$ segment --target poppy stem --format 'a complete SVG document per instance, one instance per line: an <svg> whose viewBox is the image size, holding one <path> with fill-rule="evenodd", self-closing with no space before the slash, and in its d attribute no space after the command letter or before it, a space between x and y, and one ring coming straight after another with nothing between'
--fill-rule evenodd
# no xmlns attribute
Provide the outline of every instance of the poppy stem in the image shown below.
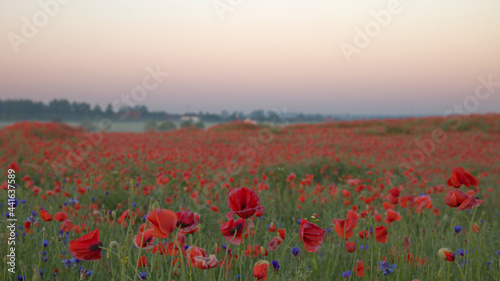
<svg viewBox="0 0 500 281"><path fill-rule="evenodd" d="M180 229L179 227L174 238L175 240L175 245L177 246L179 253L182 273L182 277L183 281L185 280L185 273L183 257L182 253L182 249L179 244L178 241L178 235L180 231ZM175 252L175 246L174 248L174 254Z"/></svg>
<svg viewBox="0 0 500 281"><path fill-rule="evenodd" d="M92 280L94 275L95 275L95 266L97 262L95 260L93 263L92 269L92 273L89 280L90 281Z"/></svg>
<svg viewBox="0 0 500 281"><path fill-rule="evenodd" d="M237 266L239 270L240 276L243 276L242 273L240 261L242 256L242 249L244 244L247 224L248 223L248 219L245 219L245 223L243 229L243 234L241 242L239 246L239 254L237 264Z"/></svg>
<svg viewBox="0 0 500 281"><path fill-rule="evenodd" d="M288 243L283 251L283 252L278 262L278 264L281 264L282 258L283 260L284 255L292 241L296 239L299 235L300 234L296 234Z"/></svg>
<svg viewBox="0 0 500 281"><path fill-rule="evenodd" d="M466 220L467 220L469 225L469 229L470 233L469 233L472 238L475 250L476 260L478 267L476 271L477 271L477 276L478 280L482 280L480 278L480 274L481 270L480 269L480 265L477 248L476 243L474 236L473 226L472 226L471 222L465 213L465 209L464 211L462 211L463 216L465 216ZM473 216L474 217L475 215L475 211ZM477 211L477 210L478 209L474 210Z"/></svg>
<svg viewBox="0 0 500 281"><path fill-rule="evenodd" d="M104 246L99 246L99 248L107 251L112 253L117 256L121 263L121 258L119 254L118 254L112 250L108 248L102 247Z"/></svg>
<svg viewBox="0 0 500 281"><path fill-rule="evenodd" d="M455 261L455 262L457 266L459 269L462 279L463 280L465 280L462 270L460 266L456 260Z"/></svg>
<svg viewBox="0 0 500 281"><path fill-rule="evenodd" d="M313 260L315 267L316 272L318 276L318 279L320 279L319 276L320 278L320 274L318 266L316 257L317 253L315 251L313 254Z"/></svg>
<svg viewBox="0 0 500 281"><path fill-rule="evenodd" d="M227 246L226 246L224 258L222 262L221 261L221 270L219 271L219 275L217 279L218 280L220 280L221 275L222 271L226 271L223 266L222 263L223 262L224 262L226 267L228 266L228 263L226 259L228 251L229 251L229 246L232 242L235 237L236 237L237 233L237 231L236 231L232 238L229 242ZM239 258L241 258L240 256ZM225 273L224 274L225 276Z"/></svg>

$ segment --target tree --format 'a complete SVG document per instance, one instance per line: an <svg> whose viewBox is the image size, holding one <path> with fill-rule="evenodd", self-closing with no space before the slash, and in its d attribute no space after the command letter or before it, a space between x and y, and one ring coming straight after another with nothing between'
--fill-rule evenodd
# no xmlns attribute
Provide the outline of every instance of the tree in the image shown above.
<svg viewBox="0 0 500 281"><path fill-rule="evenodd" d="M94 109L92 110L92 114L94 118L102 118L103 114L104 114L100 106L99 105L95 105Z"/></svg>
<svg viewBox="0 0 500 281"><path fill-rule="evenodd" d="M263 110L255 110L250 113L250 118L257 121L262 122L266 121L266 116Z"/></svg>
<svg viewBox="0 0 500 281"><path fill-rule="evenodd" d="M174 123L170 121L164 121L158 126L158 130L161 131L168 131L175 130L177 128L175 124L176 123Z"/></svg>
<svg viewBox="0 0 500 281"><path fill-rule="evenodd" d="M107 118L111 118L114 117L114 113L112 107L111 103L110 105L109 103L106 108L105 115Z"/></svg>
<svg viewBox="0 0 500 281"><path fill-rule="evenodd" d="M155 131L157 128L157 123L155 121L151 120L149 121L147 121L144 126L144 131Z"/></svg>

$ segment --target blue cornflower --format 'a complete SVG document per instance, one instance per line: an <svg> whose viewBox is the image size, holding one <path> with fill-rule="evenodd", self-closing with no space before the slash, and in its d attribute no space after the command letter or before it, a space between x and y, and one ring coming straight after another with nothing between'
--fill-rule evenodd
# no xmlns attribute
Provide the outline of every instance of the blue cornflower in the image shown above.
<svg viewBox="0 0 500 281"><path fill-rule="evenodd" d="M348 278L351 276L351 271L347 270L349 271L346 271L342 273L342 277L347 279Z"/></svg>
<svg viewBox="0 0 500 281"><path fill-rule="evenodd" d="M17 280L22 281L26 280L26 277L23 275L18 275L17 278Z"/></svg>
<svg viewBox="0 0 500 281"><path fill-rule="evenodd" d="M457 234L461 232L462 228L460 225L456 225L454 228L454 229Z"/></svg>
<svg viewBox="0 0 500 281"><path fill-rule="evenodd" d="M80 274L85 274L87 278L88 277L91 276L93 272L91 271L93 270L87 269L83 268L85 267L80 267L79 270Z"/></svg>
<svg viewBox="0 0 500 281"><path fill-rule="evenodd" d="M71 258L69 261L70 263L75 264L80 262L81 261L75 258Z"/></svg>
<svg viewBox="0 0 500 281"><path fill-rule="evenodd" d="M142 272L140 273L139 274L140 278L144 280L145 279L147 278L147 272Z"/></svg>
<svg viewBox="0 0 500 281"><path fill-rule="evenodd" d="M500 251L499 249L496 253L496 254L500 256Z"/></svg>
<svg viewBox="0 0 500 281"><path fill-rule="evenodd" d="M388 262L384 261L382 262L380 262L379 269L382 270L384 275L387 275L395 271L396 264L390 265Z"/></svg>
<svg viewBox="0 0 500 281"><path fill-rule="evenodd" d="M36 217L37 215L38 214L34 211L31 212L32 216Z"/></svg>
<svg viewBox="0 0 500 281"><path fill-rule="evenodd" d="M293 247L295 248L291 248L293 249L291 250L293 255L296 256L298 255L296 254L298 254L300 249L297 247Z"/></svg>
<svg viewBox="0 0 500 281"><path fill-rule="evenodd" d="M273 266L276 271L278 271L280 266L278 261L277 260L273 260L272 263Z"/></svg>
<svg viewBox="0 0 500 281"><path fill-rule="evenodd" d="M468 251L465 249L458 249L457 251L457 255L459 255L464 256L468 254Z"/></svg>
<svg viewBox="0 0 500 281"><path fill-rule="evenodd" d="M47 247L49 245L49 241L48 240L44 240L38 244L41 246L44 245L42 246Z"/></svg>
<svg viewBox="0 0 500 281"><path fill-rule="evenodd" d="M186 250L190 247L187 245L186 245L184 246L184 250Z"/></svg>

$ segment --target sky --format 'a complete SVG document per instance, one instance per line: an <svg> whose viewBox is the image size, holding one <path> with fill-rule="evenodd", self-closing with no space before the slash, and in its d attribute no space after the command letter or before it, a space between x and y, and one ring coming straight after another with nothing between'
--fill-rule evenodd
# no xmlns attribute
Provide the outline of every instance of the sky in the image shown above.
<svg viewBox="0 0 500 281"><path fill-rule="evenodd" d="M223 110L248 112L257 109L326 114L443 115L448 109L474 95L481 75L500 82L500 1L496 0L400 0L381 1L325 0L211 0L205 1L139 0L58 0L20 1L2 0L0 6L0 99L25 98L47 102L57 97L103 105L124 102L145 105L152 109L176 113L205 111L217 113ZM475 113L500 112L500 85L488 98L479 101ZM146 68L159 70L169 76L153 80ZM143 86L146 79L149 90Z"/></svg>

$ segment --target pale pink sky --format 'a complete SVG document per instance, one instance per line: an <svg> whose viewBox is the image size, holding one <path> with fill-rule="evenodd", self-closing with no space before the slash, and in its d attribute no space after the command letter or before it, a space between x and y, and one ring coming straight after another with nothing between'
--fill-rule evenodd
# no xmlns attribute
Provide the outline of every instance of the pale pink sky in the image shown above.
<svg viewBox="0 0 500 281"><path fill-rule="evenodd" d="M500 0L399 1L402 11L393 15L390 23L380 31L360 53L353 55L351 64L347 62L339 46L343 41L352 45L356 28L362 28L373 20L371 12L385 9L390 1L315 0L301 1L286 1L244 0L220 19L211 1L159 1L153 0L135 1L109 0L104 4L97 0L68 0L26 43L19 45L17 55L8 37L13 34L22 35L23 17L33 20L33 15L42 11L40 4L54 1L0 1L0 98L29 98L46 102L56 97L104 105L112 102L142 83L146 66L158 66L171 75L157 88L150 91L142 103L153 109L182 113L187 109L219 112L223 109L248 112L254 109L284 109L312 113L355 114L442 114L455 103L460 103L476 89L478 76L493 75L495 81L500 81ZM500 86L488 100L481 102L477 112L500 111Z"/></svg>

